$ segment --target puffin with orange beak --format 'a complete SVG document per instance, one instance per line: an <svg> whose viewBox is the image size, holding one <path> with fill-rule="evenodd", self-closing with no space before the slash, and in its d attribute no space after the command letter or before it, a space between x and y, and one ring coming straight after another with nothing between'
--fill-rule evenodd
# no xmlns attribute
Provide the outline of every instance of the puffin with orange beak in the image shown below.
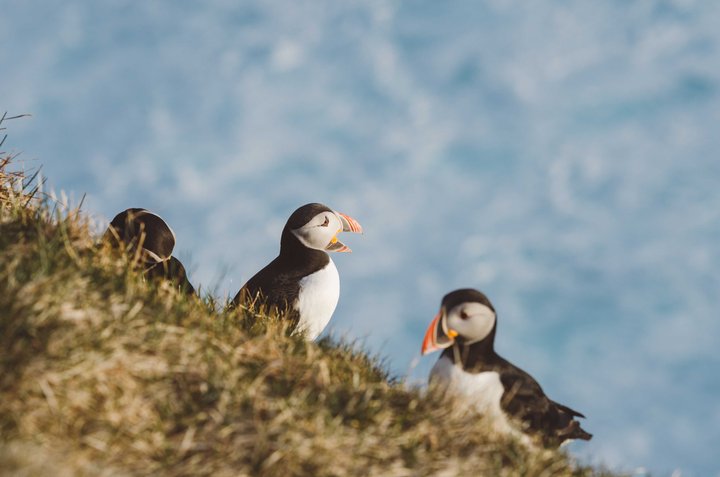
<svg viewBox="0 0 720 477"><path fill-rule="evenodd" d="M496 331L496 312L490 301L482 292L472 289L459 289L448 294L443 298L440 310L428 327L422 345L422 354L445 349L429 375L431 385L446 389L487 417L496 431L513 435L528 445L541 444L546 447L557 447L566 441L574 439L590 440L592 435L583 430L575 418L584 416L575 410L555 402L548 398L534 378L498 355L493 348Z"/></svg>
<svg viewBox="0 0 720 477"><path fill-rule="evenodd" d="M350 248L338 240L337 235L342 232L362 233L362 228L358 222L349 216L333 210L323 204L311 203L298 208L289 218L282 232L279 255L249 280L240 290L233 300L234 305L260 298L265 305L290 312L290 318L297 321L296 330L303 332L308 340L313 340L319 336L330 320L338 302L340 288L338 271L327 252L351 252Z"/></svg>

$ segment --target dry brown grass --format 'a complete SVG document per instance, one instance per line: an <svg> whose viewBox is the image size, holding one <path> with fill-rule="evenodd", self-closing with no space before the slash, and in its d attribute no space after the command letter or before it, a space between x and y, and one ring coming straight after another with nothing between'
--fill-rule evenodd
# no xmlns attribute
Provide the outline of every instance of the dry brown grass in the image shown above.
<svg viewBox="0 0 720 477"><path fill-rule="evenodd" d="M326 340L314 345L288 333L281 319L246 309L226 310L210 298L187 297L164 283L146 283L133 271L132 258L97 246L81 213L53 213L49 201L36 195L31 184L10 170L10 162L0 162L0 434L0 472L9 475L47 475L386 476L444 475L530 476L611 475L573 464L565 454L552 451L530 452L519 444L492 435L477 416L467 417L442 404L439 396L425 395L391 379L378 361L351 345Z"/></svg>

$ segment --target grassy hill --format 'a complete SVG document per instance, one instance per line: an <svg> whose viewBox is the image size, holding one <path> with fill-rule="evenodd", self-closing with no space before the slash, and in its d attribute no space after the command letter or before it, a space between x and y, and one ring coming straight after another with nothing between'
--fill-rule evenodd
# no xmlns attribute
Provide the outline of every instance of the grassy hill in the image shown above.
<svg viewBox="0 0 720 477"><path fill-rule="evenodd" d="M289 334L277 317L246 309L229 311L211 298L185 297L166 283L147 283L132 268L132 257L98 246L81 211L63 209L40 193L28 177L12 171L12 160L0 158L0 475L120 475L399 476L432 475L543 476L602 476L610 473L576 465L564 453L552 451L530 452L520 445L491 434L478 416L464 414L435 396L411 389L389 377L381 362L350 345L327 340L312 344Z"/></svg>

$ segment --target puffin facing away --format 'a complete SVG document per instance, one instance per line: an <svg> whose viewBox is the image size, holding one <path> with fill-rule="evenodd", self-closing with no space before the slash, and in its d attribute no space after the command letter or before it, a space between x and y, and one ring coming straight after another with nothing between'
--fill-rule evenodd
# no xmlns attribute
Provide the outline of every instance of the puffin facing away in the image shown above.
<svg viewBox="0 0 720 477"><path fill-rule="evenodd" d="M440 385L470 404L487 417L497 431L514 435L527 444L532 444L530 436L539 437L545 447L557 447L566 440L575 439L590 440L592 435L582 429L575 417L584 417L581 413L553 401L546 396L538 383L527 373L499 356L493 348L496 331L496 315L494 307L483 293L473 289L459 289L448 294L443 298L440 310L427 329L422 347L422 354L446 348L431 371L430 384Z"/></svg>
<svg viewBox="0 0 720 477"><path fill-rule="evenodd" d="M181 291L191 294L195 294L194 288L189 281L184 267L180 261L171 255L176 239L173 231L161 217L145 209L139 208L129 208L114 217L104 235L102 239L116 246L121 246L133 253L138 252L144 276L151 278L159 278L173 281Z"/></svg>
<svg viewBox="0 0 720 477"><path fill-rule="evenodd" d="M233 304L237 305L246 300L253 300L259 296L269 306L290 311L292 319L297 320L297 330L304 332L307 340L313 340L319 336L331 318L339 299L339 277L337 269L327 252L351 252L349 248L337 239L337 234L341 232L363 233L359 223L349 216L333 210L323 204L311 203L298 208L289 218L282 232L279 256L257 273L242 287L233 300Z"/></svg>

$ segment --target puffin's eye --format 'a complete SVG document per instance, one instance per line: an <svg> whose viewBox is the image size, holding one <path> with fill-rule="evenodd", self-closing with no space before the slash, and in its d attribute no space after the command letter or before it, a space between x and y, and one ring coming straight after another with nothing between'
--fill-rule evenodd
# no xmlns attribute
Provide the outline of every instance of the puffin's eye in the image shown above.
<svg viewBox="0 0 720 477"><path fill-rule="evenodd" d="M463 309L460 313L460 318L463 320L465 320L469 318L469 315Z"/></svg>
<svg viewBox="0 0 720 477"><path fill-rule="evenodd" d="M319 226L326 227L329 225L329 219L326 215L324 222Z"/></svg>

